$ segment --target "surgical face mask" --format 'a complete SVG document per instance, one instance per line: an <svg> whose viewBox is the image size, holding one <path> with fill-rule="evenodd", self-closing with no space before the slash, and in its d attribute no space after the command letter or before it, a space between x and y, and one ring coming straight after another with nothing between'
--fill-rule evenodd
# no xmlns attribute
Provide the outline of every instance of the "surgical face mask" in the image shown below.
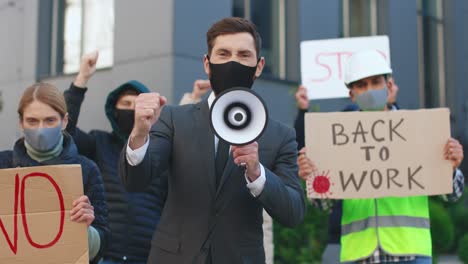
<svg viewBox="0 0 468 264"><path fill-rule="evenodd" d="M128 137L130 134L133 128L134 124L134 119L135 111L133 110L115 109L115 116L117 125L121 133Z"/></svg>
<svg viewBox="0 0 468 264"><path fill-rule="evenodd" d="M242 64L235 61L230 61L225 63L219 64L214 64L209 61L210 71L210 81L213 92L217 95L230 88L237 87L251 88L253 84L257 66L250 67Z"/></svg>
<svg viewBox="0 0 468 264"><path fill-rule="evenodd" d="M24 131L25 141L35 150L39 152L46 152L51 150L55 148L60 141L62 134L62 127L60 123L57 127L47 128L43 128L31 129L25 128Z"/></svg>
<svg viewBox="0 0 468 264"><path fill-rule="evenodd" d="M362 111L380 111L384 110L387 103L388 91L387 87L382 88L384 89L373 90L369 90L361 94L357 95L355 95L355 99L357 104Z"/></svg>

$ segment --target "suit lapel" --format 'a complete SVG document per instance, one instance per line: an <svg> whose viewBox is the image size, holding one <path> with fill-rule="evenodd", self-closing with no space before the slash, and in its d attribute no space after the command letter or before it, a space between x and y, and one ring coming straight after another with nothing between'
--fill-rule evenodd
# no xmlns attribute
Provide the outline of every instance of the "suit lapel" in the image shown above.
<svg viewBox="0 0 468 264"><path fill-rule="evenodd" d="M232 156L233 155L230 155L225 168L223 172L223 174L218 187L216 193L215 199L217 199L224 184L226 182L233 172L233 170L236 166L234 163Z"/></svg>
<svg viewBox="0 0 468 264"><path fill-rule="evenodd" d="M206 174L204 175L209 186L210 192L213 198L215 195L216 188L215 183L215 169L214 165L215 163L214 136L209 120L209 112L208 103L206 100L197 104L194 112L193 112L195 123L194 122L193 138L195 141L198 137L199 149L203 159L203 163L205 167Z"/></svg>

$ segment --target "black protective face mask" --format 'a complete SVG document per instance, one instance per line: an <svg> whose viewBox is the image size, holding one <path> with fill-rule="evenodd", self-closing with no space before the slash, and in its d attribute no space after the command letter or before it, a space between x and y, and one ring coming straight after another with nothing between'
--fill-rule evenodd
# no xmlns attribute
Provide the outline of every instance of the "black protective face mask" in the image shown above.
<svg viewBox="0 0 468 264"><path fill-rule="evenodd" d="M115 116L117 125L121 133L122 133L127 137L129 136L133 128L134 124L134 118L135 112L136 111L132 110L115 109Z"/></svg>
<svg viewBox="0 0 468 264"><path fill-rule="evenodd" d="M237 87L251 88L253 84L257 66L249 67L235 61L230 61L225 63L219 64L214 64L209 61L210 73L210 81L212 89L216 95L217 95L230 88ZM208 60L210 59L208 56Z"/></svg>

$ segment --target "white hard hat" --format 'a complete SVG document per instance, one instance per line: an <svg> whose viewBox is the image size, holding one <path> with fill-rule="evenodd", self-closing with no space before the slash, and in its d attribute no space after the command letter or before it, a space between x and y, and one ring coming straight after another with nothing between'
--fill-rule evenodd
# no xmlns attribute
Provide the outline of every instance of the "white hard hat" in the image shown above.
<svg viewBox="0 0 468 264"><path fill-rule="evenodd" d="M391 74L392 70L389 65L389 64L384 58L382 54L375 50L366 50L357 52L350 56L347 62L345 69L345 83L348 87L352 83L359 80L369 77L377 75L384 75Z"/></svg>

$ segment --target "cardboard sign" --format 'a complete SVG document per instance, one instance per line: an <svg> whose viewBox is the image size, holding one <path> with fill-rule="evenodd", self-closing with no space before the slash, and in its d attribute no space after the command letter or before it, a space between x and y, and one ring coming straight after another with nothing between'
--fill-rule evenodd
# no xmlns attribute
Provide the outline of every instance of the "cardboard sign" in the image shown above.
<svg viewBox="0 0 468 264"><path fill-rule="evenodd" d="M309 198L329 198L334 199L357 198L372 198L396 196L440 195L452 192L452 179L453 171L450 161L444 160L444 148L450 136L449 110L445 108L427 110L362 112L316 113L306 113L305 120L305 137L307 151L306 155L315 163L317 169L307 181L307 193Z"/></svg>
<svg viewBox="0 0 468 264"><path fill-rule="evenodd" d="M72 207L72 202L83 194L83 187L81 169L80 165L62 165L58 166L48 166L7 169L0 170L0 263L16 263L81 264L89 264L88 252L87 228L85 224L80 224L70 221L70 211Z"/></svg>
<svg viewBox="0 0 468 264"><path fill-rule="evenodd" d="M309 99L321 99L347 97L349 96L348 91L344 83L344 76L346 63L349 56L355 52L363 50L375 49L380 52L385 59L390 63L390 54L389 41L387 36L374 36L370 37L365 37L347 38L307 41L301 42L301 74L302 84L307 88Z"/></svg>

